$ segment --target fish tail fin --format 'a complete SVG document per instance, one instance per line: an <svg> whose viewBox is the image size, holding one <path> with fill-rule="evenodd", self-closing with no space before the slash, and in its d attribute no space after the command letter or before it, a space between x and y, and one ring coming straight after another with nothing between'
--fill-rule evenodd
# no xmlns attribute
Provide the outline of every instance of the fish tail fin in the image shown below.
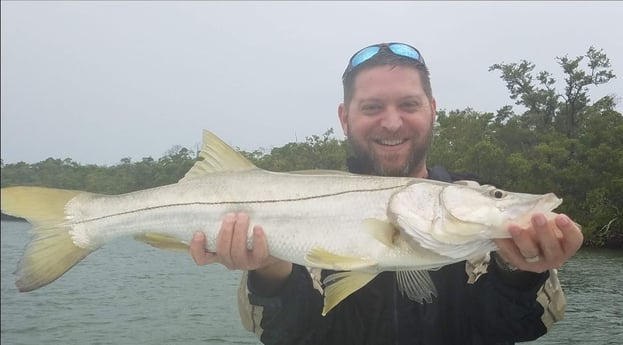
<svg viewBox="0 0 623 345"><path fill-rule="evenodd" d="M77 191L35 187L9 187L1 189L1 211L6 214L23 218L29 221L33 226L33 236L18 264L16 285L20 293L35 290L52 282L61 276L88 255L96 249L75 246L70 234L71 226L65 223L65 206L72 198L83 192Z"/></svg>

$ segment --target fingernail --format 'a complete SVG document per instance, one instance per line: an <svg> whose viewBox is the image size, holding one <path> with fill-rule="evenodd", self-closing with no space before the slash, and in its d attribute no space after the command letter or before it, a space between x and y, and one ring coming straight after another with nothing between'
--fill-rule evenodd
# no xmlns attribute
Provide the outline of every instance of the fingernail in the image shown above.
<svg viewBox="0 0 623 345"><path fill-rule="evenodd" d="M509 228L509 233L510 233L512 237L516 237L516 236L520 235L521 231L520 227L512 226L510 227Z"/></svg>
<svg viewBox="0 0 623 345"><path fill-rule="evenodd" d="M569 217L563 214L562 214L558 217L557 218L557 222L559 226L565 226L569 224L570 222L570 221Z"/></svg>
<svg viewBox="0 0 623 345"><path fill-rule="evenodd" d="M546 220L544 216L545 215L540 214L536 214L534 218L535 225L539 226L543 226L546 224Z"/></svg>

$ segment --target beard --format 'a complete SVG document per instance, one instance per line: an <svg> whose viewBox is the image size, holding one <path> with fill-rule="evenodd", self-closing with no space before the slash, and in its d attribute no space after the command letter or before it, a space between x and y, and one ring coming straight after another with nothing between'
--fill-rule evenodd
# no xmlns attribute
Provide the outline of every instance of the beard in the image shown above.
<svg viewBox="0 0 623 345"><path fill-rule="evenodd" d="M425 133L424 139L421 143L417 143L418 137L413 137L406 159L403 164L395 167L384 165L383 160L368 142L356 140L349 130L347 134L348 142L361 169L366 173L380 176L397 177L402 177L411 176L414 171L425 165L428 152L432 142L433 135L432 130ZM395 157L389 156L384 158L388 160L402 159L402 155L395 155Z"/></svg>

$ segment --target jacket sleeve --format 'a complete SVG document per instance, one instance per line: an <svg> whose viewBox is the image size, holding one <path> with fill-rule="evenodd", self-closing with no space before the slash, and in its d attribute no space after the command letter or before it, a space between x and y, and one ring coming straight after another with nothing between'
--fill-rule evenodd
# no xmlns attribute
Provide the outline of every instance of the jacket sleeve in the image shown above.
<svg viewBox="0 0 623 345"><path fill-rule="evenodd" d="M533 340L545 334L555 322L561 319L564 315L565 303L564 295L558 281L557 272L552 271L539 274L530 272L518 271L510 272L499 266L494 259L487 267L487 273L477 280L469 287L471 298L470 309L474 311L470 314L474 319L474 326L483 337L492 340L512 339L517 342Z"/></svg>
<svg viewBox="0 0 623 345"><path fill-rule="evenodd" d="M243 326L248 330L255 333L259 337L263 344L269 345L276 344L303 344L307 340L300 338L310 334L309 329L320 322L321 312L323 305L322 291L315 275L306 268L298 265L293 265L292 273L277 296L260 296L253 291L253 273L244 273L238 293L239 310Z"/></svg>

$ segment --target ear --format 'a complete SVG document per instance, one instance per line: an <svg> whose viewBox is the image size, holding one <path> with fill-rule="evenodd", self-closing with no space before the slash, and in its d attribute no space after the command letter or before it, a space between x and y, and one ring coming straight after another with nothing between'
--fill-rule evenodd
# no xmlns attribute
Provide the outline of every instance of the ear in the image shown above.
<svg viewBox="0 0 623 345"><path fill-rule="evenodd" d="M436 101L434 97L432 97L431 100L431 108L433 119L432 119L434 123L436 121L437 111Z"/></svg>
<svg viewBox="0 0 623 345"><path fill-rule="evenodd" d="M348 112L344 103L340 103L338 107L338 115L339 119L344 135L347 135L348 131Z"/></svg>

